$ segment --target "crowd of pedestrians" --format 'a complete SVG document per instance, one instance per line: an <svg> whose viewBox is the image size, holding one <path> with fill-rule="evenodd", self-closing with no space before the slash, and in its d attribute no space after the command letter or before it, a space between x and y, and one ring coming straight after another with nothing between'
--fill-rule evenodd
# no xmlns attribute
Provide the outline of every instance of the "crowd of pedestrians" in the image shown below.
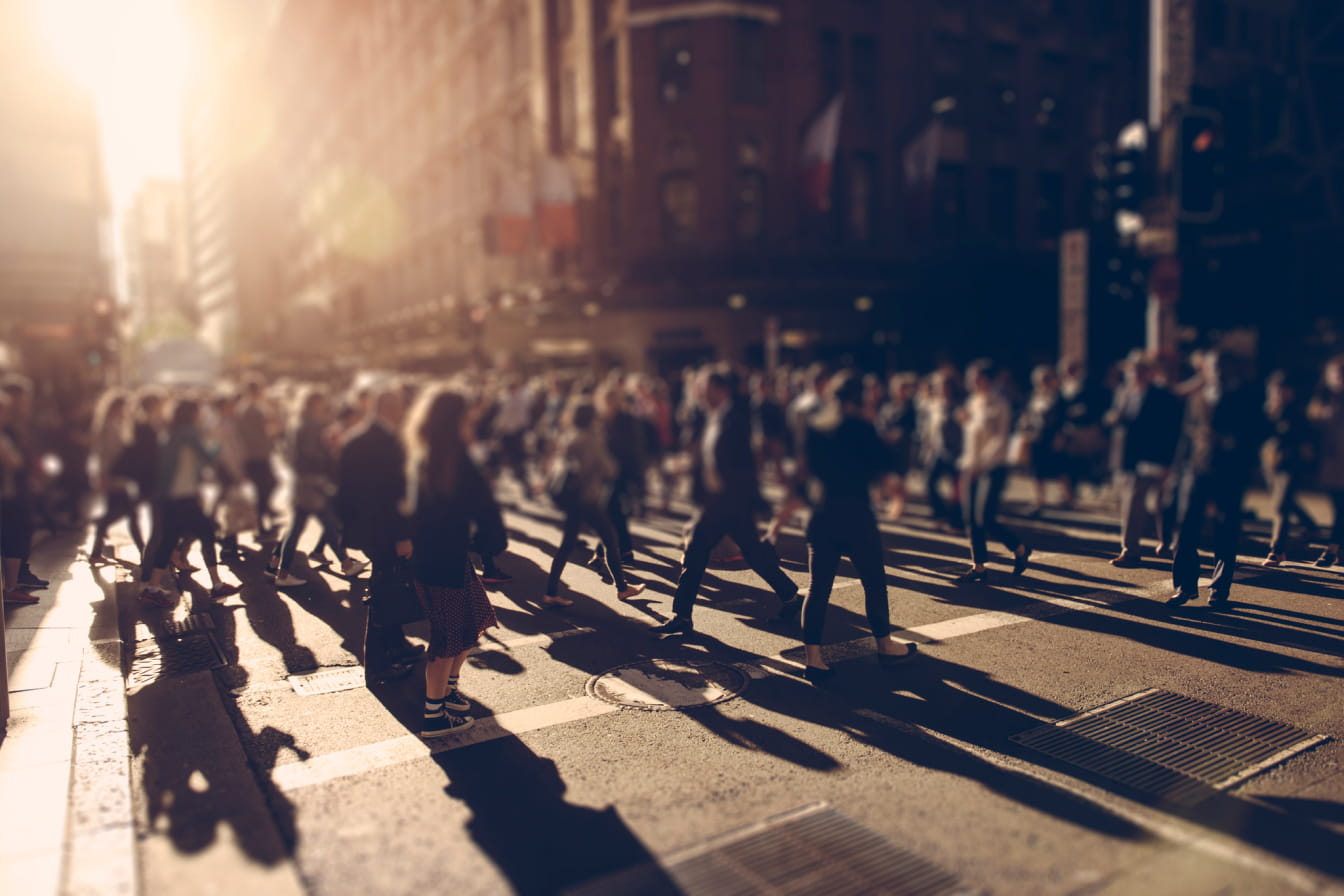
<svg viewBox="0 0 1344 896"><path fill-rule="evenodd" d="M219 570L247 557L239 536L258 548L275 588L297 590L309 582L294 565L314 521L320 537L305 556L354 581L371 565L364 663L373 682L410 675L424 655L426 737L470 726L470 703L457 687L465 658L495 619L485 585L507 586L511 578L498 562L509 542L497 494L523 505L548 504L560 513L560 533L539 607L568 607L562 577L586 531L596 537L592 561L623 602L645 591L639 546L629 521L691 502L669 618L651 629L659 639L693 634L693 610L705 571L714 561L742 560L777 594L776 624L801 622L807 680L819 683L830 674L821 652L828 600L842 556L850 559L862 584L869 627L882 663L908 661L917 648L893 638L880 521L904 515L911 482L921 484L934 526L967 540L966 584L990 580L991 543L1003 546L1008 577L1025 576L1033 547L999 517L1005 487L1013 471L1032 482L1036 514L1091 492L1114 502L1119 532L1115 567L1142 563L1149 534L1155 557L1171 559L1173 607L1197 599L1200 540L1213 513L1211 605L1228 601L1243 524L1243 500L1258 471L1272 497L1273 523L1264 565L1282 566L1294 544L1317 544L1320 568L1337 563L1344 520L1344 356L1329 360L1317 382L1276 373L1262 381L1236 355L1199 353L1178 370L1137 351L1099 378L1071 362L1033 369L1026 391L991 361L885 378L816 366L763 372L710 364L669 382L641 374L523 376L472 371L440 383L381 376L340 392L317 384L274 387L257 378L215 393L110 390L93 411L89 472L98 497L89 562L109 563L108 528L127 521L146 604L170 608L176 601L174 573L190 575L189 548L198 543L212 598L238 592ZM29 432L31 385L13 376L0 385L0 536L6 603L32 602L42 584L25 569L33 530L32 494L41 473ZM780 529L806 506L809 580L804 590L782 571L775 545ZM417 604L432 629L426 652L407 640L396 594ZM1301 505L1299 491L1312 485L1328 493L1333 515L1328 533ZM775 508L766 501L763 481L783 496Z"/></svg>

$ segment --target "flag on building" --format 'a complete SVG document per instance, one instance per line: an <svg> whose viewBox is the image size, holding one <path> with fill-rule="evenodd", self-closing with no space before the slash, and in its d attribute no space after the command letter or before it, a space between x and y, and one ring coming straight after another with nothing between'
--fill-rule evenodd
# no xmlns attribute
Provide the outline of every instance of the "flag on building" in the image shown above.
<svg viewBox="0 0 1344 896"><path fill-rule="evenodd" d="M916 187L932 184L936 176L942 148L942 119L935 118L908 144L903 153L903 164L904 176L907 187Z"/></svg>
<svg viewBox="0 0 1344 896"><path fill-rule="evenodd" d="M579 241L577 207L577 191L573 175L565 160L548 156L542 161L537 181L537 219L540 241L546 248L560 248L576 246Z"/></svg>
<svg viewBox="0 0 1344 896"><path fill-rule="evenodd" d="M844 94L837 94L810 125L804 135L801 150L801 185L803 201L807 208L816 212L828 212L831 206L831 187L834 162L839 135Z"/></svg>
<svg viewBox="0 0 1344 896"><path fill-rule="evenodd" d="M495 252L502 254L521 254L528 250L531 237L533 218L526 183L515 179L504 182L499 189L496 211L493 217L493 241Z"/></svg>

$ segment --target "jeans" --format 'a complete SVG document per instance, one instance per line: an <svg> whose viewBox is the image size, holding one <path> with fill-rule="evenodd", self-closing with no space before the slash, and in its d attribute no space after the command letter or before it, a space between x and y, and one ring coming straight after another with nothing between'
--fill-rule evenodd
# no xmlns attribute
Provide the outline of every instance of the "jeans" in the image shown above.
<svg viewBox="0 0 1344 896"><path fill-rule="evenodd" d="M153 554L149 569L166 569L173 553L183 538L200 539L203 557L208 568L217 566L217 560L214 522L205 514L198 497L166 499L160 510Z"/></svg>
<svg viewBox="0 0 1344 896"><path fill-rule="evenodd" d="M1270 549L1270 553L1276 554L1283 553L1285 549L1290 522L1295 519L1313 535L1318 528L1317 523L1297 501L1299 478L1295 473L1283 471L1270 474L1267 479L1271 489L1271 501L1274 513Z"/></svg>
<svg viewBox="0 0 1344 896"><path fill-rule="evenodd" d="M606 562L618 591L624 591L626 587L616 533L604 507L593 504L580 504L567 511L563 524L561 540L551 566L545 594L552 596L557 595L563 570L579 540L579 532L585 524L597 534L605 548Z"/></svg>
<svg viewBox="0 0 1344 896"><path fill-rule="evenodd" d="M1138 473L1134 471L1119 471L1114 476L1120 504L1121 536L1122 550L1127 554L1139 554L1142 549L1141 542L1151 516L1147 504L1149 495L1153 495L1157 503L1161 504L1161 490L1164 476ZM1170 534L1163 526L1164 516L1160 513L1152 520L1156 525L1158 541L1165 544Z"/></svg>
<svg viewBox="0 0 1344 896"><path fill-rule="evenodd" d="M340 525L329 505L320 510L308 510L294 507L291 524L279 548L278 569L288 570L297 549L298 542L310 518L317 518L323 530L320 544L330 545L338 560L343 563L348 559L340 535Z"/></svg>
<svg viewBox="0 0 1344 896"><path fill-rule="evenodd" d="M1172 568L1173 584L1178 591L1193 593L1197 588L1200 568L1199 543L1207 508L1212 503L1215 508L1214 544L1215 568L1210 586L1212 593L1229 594L1235 572L1237 548L1242 526L1242 508L1246 482L1234 478L1188 472L1183 475L1178 492L1178 524Z"/></svg>
<svg viewBox="0 0 1344 896"><path fill-rule="evenodd" d="M780 568L777 554L771 546L762 542L759 537L751 506L738 506L725 501L715 501L704 508L693 523L681 573L674 596L673 611L676 616L689 617L713 549L726 534L737 544L750 568L768 584L783 601L791 600L799 589Z"/></svg>
<svg viewBox="0 0 1344 896"><path fill-rule="evenodd" d="M860 511L816 512L808 526L810 584L803 607L803 643L809 645L820 645L829 601L836 573L842 556L848 556L858 573L864 592L866 613L870 629L875 638L883 638L891 632L885 570L880 532L870 509Z"/></svg>
<svg viewBox="0 0 1344 896"><path fill-rule="evenodd" d="M990 471L967 477L963 483L963 512L970 539L973 562L978 565L984 563L988 557L987 538L993 537L1012 553L1016 552L1020 544L1015 534L999 522L997 517L1000 500L1005 486L1008 471L1003 466Z"/></svg>

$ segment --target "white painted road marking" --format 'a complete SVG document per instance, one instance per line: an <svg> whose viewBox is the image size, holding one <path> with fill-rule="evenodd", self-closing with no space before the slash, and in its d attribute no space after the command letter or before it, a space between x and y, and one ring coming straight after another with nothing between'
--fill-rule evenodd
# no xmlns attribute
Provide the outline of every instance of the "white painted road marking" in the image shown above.
<svg viewBox="0 0 1344 896"><path fill-rule="evenodd" d="M373 769L388 767L427 757L433 754L617 711L618 707L587 696L583 696L544 705L477 719L472 727L458 735L450 735L428 742L416 736L409 735L279 766L272 771L272 780L281 791L291 791L366 772Z"/></svg>

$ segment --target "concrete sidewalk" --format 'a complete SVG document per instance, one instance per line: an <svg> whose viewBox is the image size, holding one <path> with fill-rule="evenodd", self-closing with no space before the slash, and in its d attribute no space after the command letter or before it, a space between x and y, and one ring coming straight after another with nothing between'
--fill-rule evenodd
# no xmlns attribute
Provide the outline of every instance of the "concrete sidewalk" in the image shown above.
<svg viewBox="0 0 1344 896"><path fill-rule="evenodd" d="M0 745L0 806L5 807L6 829L0 839L0 893L45 896L52 894L135 894L138 890L122 656L115 604L115 566L96 575L85 565L75 563L83 533L67 532L50 535L35 544L31 565L36 573L52 582L36 605L5 607L5 646L9 675L10 718Z"/></svg>

